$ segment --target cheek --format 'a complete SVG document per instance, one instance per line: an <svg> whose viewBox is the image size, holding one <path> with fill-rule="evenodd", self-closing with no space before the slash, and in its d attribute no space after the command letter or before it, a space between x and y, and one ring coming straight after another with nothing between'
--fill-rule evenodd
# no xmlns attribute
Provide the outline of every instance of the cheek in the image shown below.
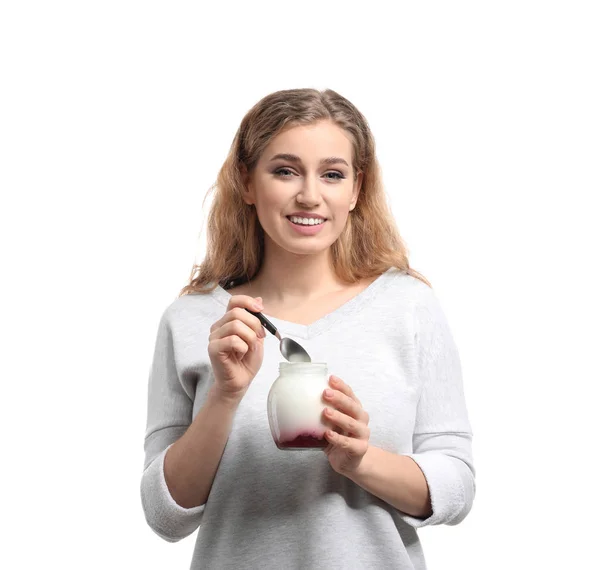
<svg viewBox="0 0 600 570"><path fill-rule="evenodd" d="M268 216L272 217L277 216L281 216L289 200L289 198L285 191L285 188L281 188L276 184L271 184L262 187L260 191L257 193L256 202L256 206L259 213L263 216Z"/></svg>
<svg viewBox="0 0 600 570"><path fill-rule="evenodd" d="M351 199L345 199L343 200L337 200L334 206L331 207L331 209L335 222L344 224L347 218L350 213L350 209Z"/></svg>
<svg viewBox="0 0 600 570"><path fill-rule="evenodd" d="M265 219L268 218L273 218L279 214L279 206L276 200L271 197L267 196L261 196L257 201L256 206L259 216Z"/></svg>
<svg viewBox="0 0 600 570"><path fill-rule="evenodd" d="M262 195L257 200L255 205L259 221L264 230L275 229L279 223L279 218L283 218L284 206L275 196Z"/></svg>

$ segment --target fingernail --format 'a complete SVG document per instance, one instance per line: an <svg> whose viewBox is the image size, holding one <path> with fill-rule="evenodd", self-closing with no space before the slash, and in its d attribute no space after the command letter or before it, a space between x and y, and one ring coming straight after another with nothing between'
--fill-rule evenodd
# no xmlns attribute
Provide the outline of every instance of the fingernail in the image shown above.
<svg viewBox="0 0 600 570"><path fill-rule="evenodd" d="M324 393L325 393L325 396L329 398L333 396L333 391L329 389L326 389Z"/></svg>

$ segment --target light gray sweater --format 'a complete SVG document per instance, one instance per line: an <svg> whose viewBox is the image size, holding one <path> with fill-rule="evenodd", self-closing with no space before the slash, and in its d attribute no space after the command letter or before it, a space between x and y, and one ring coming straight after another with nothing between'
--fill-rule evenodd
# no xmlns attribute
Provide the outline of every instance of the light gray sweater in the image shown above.
<svg viewBox="0 0 600 570"><path fill-rule="evenodd" d="M148 525L165 540L175 542L198 530L191 568L224 569L234 568L287 569L426 569L425 558L415 529L426 525L459 523L470 511L476 490L471 447L472 434L465 403L459 354L440 303L430 287L393 267L347 303L308 326L268 317L282 333L302 343L314 361L328 362L328 373L337 375L351 386L370 417L371 445L415 459L426 477L432 499L433 515L423 520L406 515L333 470L322 450L280 451L272 440L266 411L268 391L278 375L279 353L277 340L270 333L265 340L264 361L236 413L232 430L206 504L190 509L180 507L170 495L164 479L163 462L166 450L184 433L203 404L214 379L207 350L210 326L224 314L230 294L220 286L210 294L192 294L177 299L165 309L159 324L149 381L144 471L141 480L142 503Z"/></svg>

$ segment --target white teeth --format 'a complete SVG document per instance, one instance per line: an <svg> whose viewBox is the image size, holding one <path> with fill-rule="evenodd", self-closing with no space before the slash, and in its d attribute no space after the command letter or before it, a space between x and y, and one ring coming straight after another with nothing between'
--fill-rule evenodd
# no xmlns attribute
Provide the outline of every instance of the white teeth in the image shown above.
<svg viewBox="0 0 600 570"><path fill-rule="evenodd" d="M324 220L322 219L308 218L303 218L292 216L290 216L290 220L294 223L304 225L318 225L324 222Z"/></svg>

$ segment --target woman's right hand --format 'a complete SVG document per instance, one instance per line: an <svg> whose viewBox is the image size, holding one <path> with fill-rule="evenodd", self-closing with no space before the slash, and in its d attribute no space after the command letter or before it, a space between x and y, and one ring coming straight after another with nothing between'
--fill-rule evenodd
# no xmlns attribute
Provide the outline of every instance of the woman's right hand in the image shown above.
<svg viewBox="0 0 600 570"><path fill-rule="evenodd" d="M246 295L233 295L229 301L225 315L213 324L210 329L208 351L215 379L215 388L225 397L237 399L241 399L262 365L266 332L258 318L248 312L246 308L254 312L263 310L261 297L254 298Z"/></svg>

